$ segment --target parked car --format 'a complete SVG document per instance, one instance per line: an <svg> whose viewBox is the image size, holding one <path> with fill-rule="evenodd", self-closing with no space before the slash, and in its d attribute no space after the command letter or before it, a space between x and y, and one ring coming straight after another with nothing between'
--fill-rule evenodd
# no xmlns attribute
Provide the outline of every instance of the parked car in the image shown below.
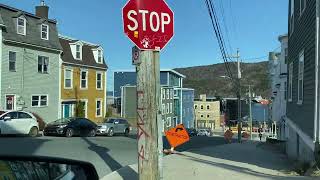
<svg viewBox="0 0 320 180"><path fill-rule="evenodd" d="M0 115L0 134L21 134L28 135L32 137L38 136L39 128L36 118L31 113L23 111L10 111L8 112L4 112L4 113Z"/></svg>
<svg viewBox="0 0 320 180"><path fill-rule="evenodd" d="M206 129L199 129L198 132L198 134L196 135L201 136L210 136L211 135L210 130Z"/></svg>
<svg viewBox="0 0 320 180"><path fill-rule="evenodd" d="M196 129L192 128L186 128L187 131L190 137L197 136L197 134L198 134Z"/></svg>
<svg viewBox="0 0 320 180"><path fill-rule="evenodd" d="M46 126L43 133L45 136L52 135L57 135L69 137L76 136L88 136L92 137L96 135L96 131L97 125L93 122L86 118L75 118L71 117L73 118L65 118L59 119L46 125Z"/></svg>
<svg viewBox="0 0 320 180"><path fill-rule="evenodd" d="M111 119L106 119L104 123L98 125L97 132L98 135L105 135L112 136L115 134L123 134L126 136L128 136L130 131L130 126L127 120L123 119L115 118L109 118Z"/></svg>

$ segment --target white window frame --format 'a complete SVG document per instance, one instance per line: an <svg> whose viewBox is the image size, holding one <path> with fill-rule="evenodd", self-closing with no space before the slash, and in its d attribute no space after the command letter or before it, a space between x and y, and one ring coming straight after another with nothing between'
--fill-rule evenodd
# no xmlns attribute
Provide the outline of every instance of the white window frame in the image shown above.
<svg viewBox="0 0 320 180"><path fill-rule="evenodd" d="M49 95L47 94L32 94L31 96L31 102L30 100L31 104L31 107L37 107L35 108L44 107L48 107L49 103ZM46 96L47 99L46 104L47 105L41 105L41 96ZM38 105L34 106L32 104L33 100L32 99L36 96L39 98L38 103Z"/></svg>
<svg viewBox="0 0 320 180"><path fill-rule="evenodd" d="M166 107L165 104L162 104L162 115L164 115L166 111Z"/></svg>
<svg viewBox="0 0 320 180"><path fill-rule="evenodd" d="M168 102L166 108L166 114L169 114L170 110L170 108L169 110L170 106Z"/></svg>
<svg viewBox="0 0 320 180"><path fill-rule="evenodd" d="M304 51L301 51L299 54L298 71L298 93L297 98L298 96L297 104L300 104L300 106L303 102L304 86ZM301 92L302 90L301 97L300 96L300 85L301 87ZM301 80L301 85L300 83Z"/></svg>
<svg viewBox="0 0 320 180"><path fill-rule="evenodd" d="M173 113L173 103L170 103L170 113Z"/></svg>
<svg viewBox="0 0 320 180"><path fill-rule="evenodd" d="M102 109L103 107L102 106L103 102L101 98L97 98L99 99L96 99L95 104L95 117L102 117L103 112ZM98 111L97 102L100 101L100 115L97 114Z"/></svg>
<svg viewBox="0 0 320 180"><path fill-rule="evenodd" d="M48 74L49 72L49 68L50 60L48 56L38 55L38 60L37 69L38 73L43 74ZM39 64L39 59L40 57L44 57L42 58L41 67L42 65L41 69L41 71L40 73L38 68ZM47 62L47 71L46 72L44 71L45 59L49 60Z"/></svg>
<svg viewBox="0 0 320 180"><path fill-rule="evenodd" d="M96 90L103 90L103 73L101 72L96 72ZM99 73L101 78L100 83L100 88L98 88L98 75Z"/></svg>
<svg viewBox="0 0 320 180"><path fill-rule="evenodd" d="M82 59L82 45L80 44L75 44L75 59L80 60ZM77 57L77 52L79 52L79 55L81 57ZM79 51L77 49L78 45L79 47Z"/></svg>
<svg viewBox="0 0 320 180"><path fill-rule="evenodd" d="M72 89L73 87L73 69L71 68L65 68L64 71L64 89ZM66 71L70 71L71 73L71 78L70 76L71 82L71 86L70 87L66 87Z"/></svg>
<svg viewBox="0 0 320 180"><path fill-rule="evenodd" d="M166 89L166 95L167 99L170 99L170 89Z"/></svg>
<svg viewBox="0 0 320 180"><path fill-rule="evenodd" d="M80 81L80 89L84 90L82 89L88 89L88 70L81 69L80 72L80 79L79 77ZM86 86L84 87L82 87L82 79L83 81L82 77L82 73L85 72L86 72L86 76L85 80L86 82Z"/></svg>
<svg viewBox="0 0 320 180"><path fill-rule="evenodd" d="M45 40L49 40L49 25L45 24L41 24L40 29L41 35L41 39ZM47 27L46 31L47 32L43 31L43 28L42 30L43 26L46 26ZM46 33L46 37L43 37L43 33Z"/></svg>
<svg viewBox="0 0 320 180"><path fill-rule="evenodd" d="M16 72L16 68L17 56L17 52L13 51L10 50L8 53L8 62L9 62L8 66L8 70L11 72ZM10 60L10 53L15 53L15 58L14 62L15 66L14 64L14 70L10 70L10 63L14 61Z"/></svg>
<svg viewBox="0 0 320 180"><path fill-rule="evenodd" d="M25 17L18 17L17 20L16 24L17 23L16 25L18 26L16 26L17 30L17 34L22 35L24 35L25 37L26 33L26 21ZM19 25L18 21L19 23L19 18L21 21L21 18L24 22L24 25L22 26L23 25ZM23 28L23 33L19 33L19 27L23 27Z"/></svg>
<svg viewBox="0 0 320 180"><path fill-rule="evenodd" d="M288 81L289 79L288 86L288 92L287 90L288 94L288 98L287 96L288 102L292 102L292 94L293 90L292 90L293 88L292 87L293 83L292 85L293 81L293 63L292 61L289 65L289 76Z"/></svg>
<svg viewBox="0 0 320 180"><path fill-rule="evenodd" d="M102 50L98 49L97 52L97 62L101 64L102 64L103 60L103 56L102 53L103 55ZM100 59L99 60L99 58L100 58Z"/></svg>
<svg viewBox="0 0 320 180"><path fill-rule="evenodd" d="M171 127L171 117L167 117L167 122L169 122L165 124L167 124L167 127Z"/></svg>
<svg viewBox="0 0 320 180"><path fill-rule="evenodd" d="M210 110L210 105L206 105L206 110Z"/></svg>
<svg viewBox="0 0 320 180"><path fill-rule="evenodd" d="M306 8L306 4L307 0L300 0L300 8L299 6L300 12L300 17L302 15ZM304 3L304 7L305 8L301 9L302 5L303 2Z"/></svg>
<svg viewBox="0 0 320 180"><path fill-rule="evenodd" d="M173 96L174 92L173 94L173 89L170 89L170 99L173 99L174 95Z"/></svg>
<svg viewBox="0 0 320 180"><path fill-rule="evenodd" d="M289 34L291 35L293 33L294 29L294 4L295 0L291 0L290 3L291 7L289 8L291 8L290 13L290 20L289 18L290 23L290 27L289 32L290 30Z"/></svg>

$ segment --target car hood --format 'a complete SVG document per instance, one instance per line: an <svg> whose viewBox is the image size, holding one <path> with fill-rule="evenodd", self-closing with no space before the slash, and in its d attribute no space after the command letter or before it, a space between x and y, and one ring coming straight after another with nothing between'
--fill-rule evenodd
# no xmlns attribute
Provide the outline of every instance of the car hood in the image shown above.
<svg viewBox="0 0 320 180"><path fill-rule="evenodd" d="M67 125L67 123L63 123L59 122L60 123L56 122L55 123L51 123L47 124L46 128L47 127L55 127L65 125Z"/></svg>

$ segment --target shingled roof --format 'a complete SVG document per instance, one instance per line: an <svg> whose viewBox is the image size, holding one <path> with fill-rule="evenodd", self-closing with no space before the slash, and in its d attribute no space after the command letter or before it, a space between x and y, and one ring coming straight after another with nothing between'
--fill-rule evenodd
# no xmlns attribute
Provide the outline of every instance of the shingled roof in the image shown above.
<svg viewBox="0 0 320 180"><path fill-rule="evenodd" d="M96 47L100 47L99 45L91 44L82 41L83 44L82 49L82 60L78 60L74 59L74 58L71 51L70 44L76 42L80 40L78 40L67 38L61 36L59 37L60 43L63 49L63 53L61 57L63 62L66 63L76 64L81 65L99 68L107 69L107 66L105 62L105 60L103 57L103 63L101 64L96 62L92 50L98 48Z"/></svg>
<svg viewBox="0 0 320 180"><path fill-rule="evenodd" d="M0 4L0 26L4 27L3 35L4 41L12 41L24 43L57 50L62 50L62 47L60 46L57 29L55 20L48 19L44 19L33 14L2 4ZM21 35L17 34L16 19L21 16L25 16L27 22L26 25L26 35ZM49 26L49 40L45 40L41 39L40 27L43 22Z"/></svg>

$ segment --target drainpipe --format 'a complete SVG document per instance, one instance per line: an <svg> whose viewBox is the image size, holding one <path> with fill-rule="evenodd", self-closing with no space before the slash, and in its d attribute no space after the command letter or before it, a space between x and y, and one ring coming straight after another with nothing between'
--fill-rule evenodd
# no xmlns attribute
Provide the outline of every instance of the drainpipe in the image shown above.
<svg viewBox="0 0 320 180"><path fill-rule="evenodd" d="M315 53L316 51L315 66L315 101L314 120L314 140L316 143L317 144L319 143L320 129L319 125L320 123L318 121L320 120L318 119L319 113L318 107L319 97L319 86L318 82L319 78L319 40L319 0L316 0L316 48Z"/></svg>

